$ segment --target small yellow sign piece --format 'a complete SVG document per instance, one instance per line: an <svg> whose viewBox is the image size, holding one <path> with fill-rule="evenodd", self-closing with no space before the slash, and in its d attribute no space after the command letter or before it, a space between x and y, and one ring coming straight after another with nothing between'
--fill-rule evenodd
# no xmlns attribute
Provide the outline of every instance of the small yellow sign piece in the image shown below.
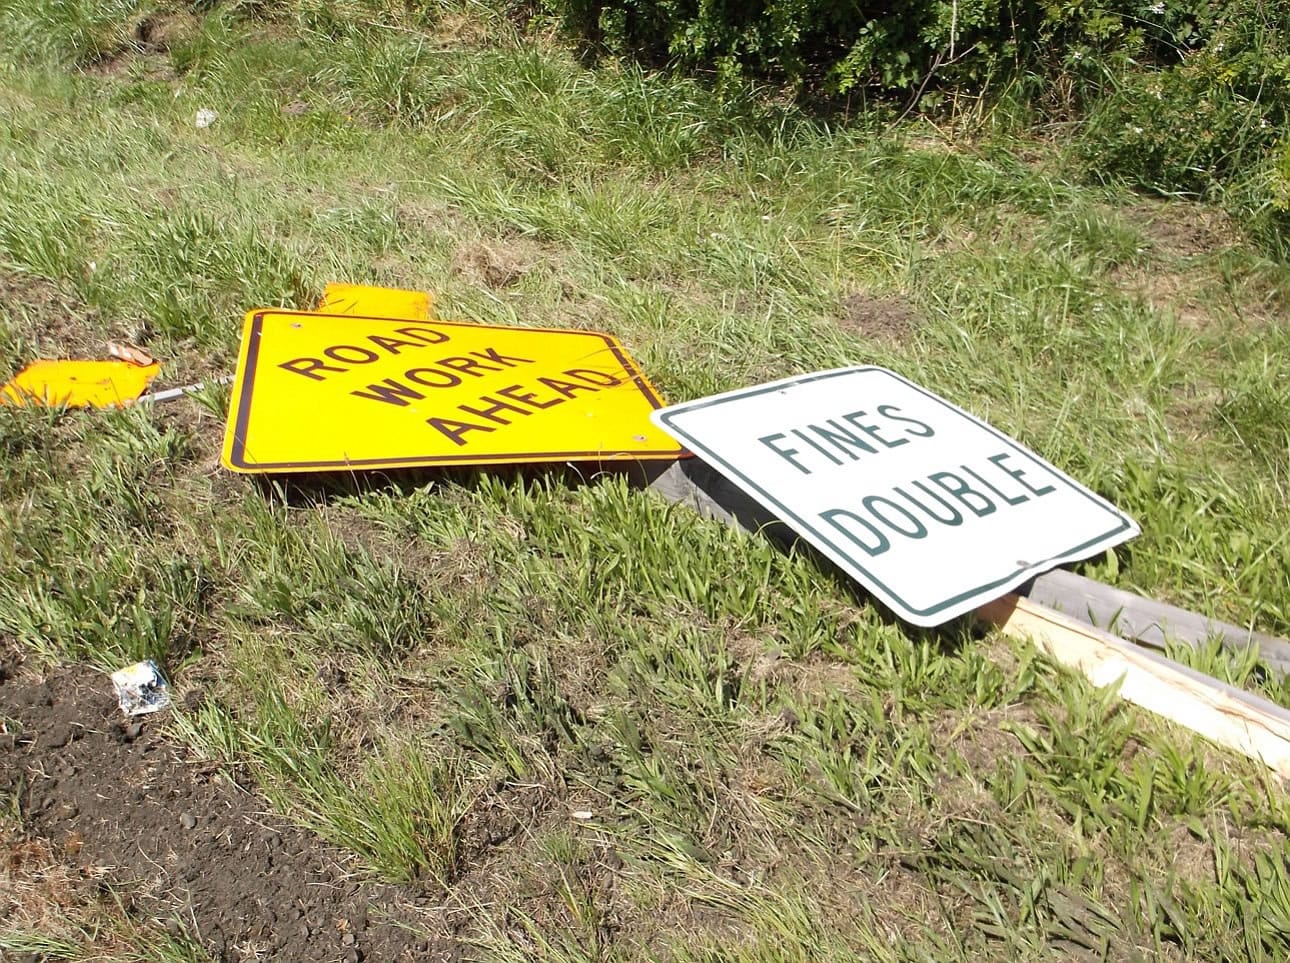
<svg viewBox="0 0 1290 963"><path fill-rule="evenodd" d="M319 313L399 319L415 321L430 320L433 316L433 298L426 292L360 285L332 281L326 285L323 297L315 309Z"/></svg>
<svg viewBox="0 0 1290 963"><path fill-rule="evenodd" d="M142 365L123 360L36 360L25 367L9 382L0 387L0 404L22 406L31 404L76 407L122 407L136 400L159 373L160 365L156 362Z"/></svg>
<svg viewBox="0 0 1290 963"><path fill-rule="evenodd" d="M618 341L605 334L584 331L486 326L435 320L424 321L264 309L246 315L224 446L223 464L235 472L262 473L590 460L673 459L685 451L650 421L649 415L664 404Z"/></svg>

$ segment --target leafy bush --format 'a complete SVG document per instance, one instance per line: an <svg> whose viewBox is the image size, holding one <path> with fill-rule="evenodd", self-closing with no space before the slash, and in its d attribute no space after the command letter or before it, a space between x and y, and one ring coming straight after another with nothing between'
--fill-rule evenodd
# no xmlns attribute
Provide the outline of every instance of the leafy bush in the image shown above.
<svg viewBox="0 0 1290 963"><path fill-rule="evenodd" d="M1223 200L1264 242L1283 249L1290 237L1290 2L1265 3L1258 0L1236 0L1213 21L1204 44L1165 69L1124 72L1090 112L1080 139L1080 151L1091 168L1155 191L1205 196Z"/></svg>
<svg viewBox="0 0 1290 963"><path fill-rule="evenodd" d="M722 81L759 77L834 94L862 88L909 92L933 75L939 83L980 87L993 77L1016 75L1020 70L1061 70L1072 55L1101 63L1106 56L1171 63L1204 37L1216 19L1216 0L1184 0L1152 5L1121 0L1098 6L1078 0L1051 0L1038 4L1017 0L914 0L906 4L826 0L547 0L547 9L560 17L568 30L600 49L656 62L666 61L714 71Z"/></svg>

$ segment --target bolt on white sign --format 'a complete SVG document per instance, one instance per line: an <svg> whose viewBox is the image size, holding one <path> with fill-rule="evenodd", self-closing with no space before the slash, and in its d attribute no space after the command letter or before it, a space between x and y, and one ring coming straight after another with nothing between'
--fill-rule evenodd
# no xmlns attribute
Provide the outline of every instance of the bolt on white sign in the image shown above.
<svg viewBox="0 0 1290 963"><path fill-rule="evenodd" d="M1117 508L985 422L889 370L864 365L809 374L659 409L653 421L786 523L900 617L919 626L939 625L997 598L1031 578L1062 563L1092 556L1140 533L1137 524Z"/></svg>

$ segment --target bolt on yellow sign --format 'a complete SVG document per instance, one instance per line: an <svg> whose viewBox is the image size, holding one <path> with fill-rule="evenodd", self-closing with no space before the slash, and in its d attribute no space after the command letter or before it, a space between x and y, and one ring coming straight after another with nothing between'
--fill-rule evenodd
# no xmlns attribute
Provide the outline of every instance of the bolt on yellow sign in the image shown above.
<svg viewBox="0 0 1290 963"><path fill-rule="evenodd" d="M261 309L246 316L222 459L232 471L255 473L583 460L631 460L675 458L685 450L650 422L649 414L664 404L618 341L598 332L497 327L435 320L421 321Z"/></svg>

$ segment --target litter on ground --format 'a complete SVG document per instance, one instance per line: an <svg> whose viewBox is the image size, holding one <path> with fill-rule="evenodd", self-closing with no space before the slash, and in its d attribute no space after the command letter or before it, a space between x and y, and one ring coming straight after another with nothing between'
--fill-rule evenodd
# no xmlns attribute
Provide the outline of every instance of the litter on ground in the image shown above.
<svg viewBox="0 0 1290 963"><path fill-rule="evenodd" d="M167 684L153 661L146 660L131 665L112 673L111 677L121 710L128 717L149 714L165 709L171 704Z"/></svg>

